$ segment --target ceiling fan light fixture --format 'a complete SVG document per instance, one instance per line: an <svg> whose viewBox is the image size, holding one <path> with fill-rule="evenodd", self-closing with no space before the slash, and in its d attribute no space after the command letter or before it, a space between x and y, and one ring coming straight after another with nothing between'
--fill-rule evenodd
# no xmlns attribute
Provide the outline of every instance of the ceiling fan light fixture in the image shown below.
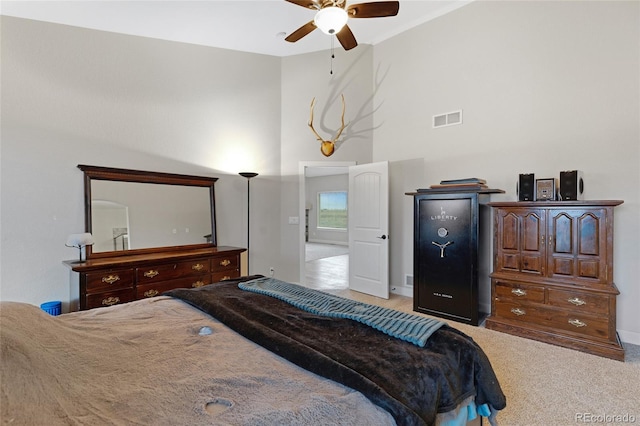
<svg viewBox="0 0 640 426"><path fill-rule="evenodd" d="M328 35L334 35L338 33L347 22L348 18L348 14L342 7L331 6L330 7L326 7L318 11L315 16L314 21L315 25L324 33Z"/></svg>

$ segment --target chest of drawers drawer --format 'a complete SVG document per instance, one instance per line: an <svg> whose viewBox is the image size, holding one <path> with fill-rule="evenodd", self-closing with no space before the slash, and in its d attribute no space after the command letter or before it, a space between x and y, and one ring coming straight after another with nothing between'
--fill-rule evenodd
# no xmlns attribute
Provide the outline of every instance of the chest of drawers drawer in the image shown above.
<svg viewBox="0 0 640 426"><path fill-rule="evenodd" d="M164 292L177 288L198 288L211 283L211 275L204 275L203 276L189 277L165 281L138 285L136 288L136 298L138 299L154 297L160 295Z"/></svg>
<svg viewBox="0 0 640 426"><path fill-rule="evenodd" d="M234 270L239 269L239 256L235 255L233 256L224 256L213 258L211 261L211 271L214 272Z"/></svg>
<svg viewBox="0 0 640 426"><path fill-rule="evenodd" d="M91 293L115 290L129 288L133 287L134 281L134 269L113 269L115 270L110 270L86 274L86 292Z"/></svg>
<svg viewBox="0 0 640 426"><path fill-rule="evenodd" d="M522 302L526 301L527 302L544 303L545 297L545 291L544 287L512 283L501 281L497 281L495 284L495 297L501 299L513 299Z"/></svg>
<svg viewBox="0 0 640 426"><path fill-rule="evenodd" d="M232 270L217 272L212 274L211 277L212 282L216 282L225 281L234 278L240 277L240 272L236 269L237 270Z"/></svg>
<svg viewBox="0 0 640 426"><path fill-rule="evenodd" d="M142 284L176 279L190 276L201 275L205 275L209 274L211 265L209 259L198 259L198 260L178 262L155 265L136 268L136 278L138 284Z"/></svg>
<svg viewBox="0 0 640 426"><path fill-rule="evenodd" d="M601 317L573 312L569 310L555 308L547 305L525 304L509 301L497 301L495 304L495 313L496 317L531 325L540 326L550 329L563 331L604 339L610 339L608 317Z"/></svg>
<svg viewBox="0 0 640 426"><path fill-rule="evenodd" d="M85 301L86 309L91 309L95 308L112 306L117 304L126 303L135 300L135 291L133 287L123 290L107 291L99 293L89 294L85 295Z"/></svg>
<svg viewBox="0 0 640 426"><path fill-rule="evenodd" d="M588 314L602 316L609 316L609 297L601 295L567 290L549 289L549 294L548 301L549 305L567 309L580 314Z"/></svg>

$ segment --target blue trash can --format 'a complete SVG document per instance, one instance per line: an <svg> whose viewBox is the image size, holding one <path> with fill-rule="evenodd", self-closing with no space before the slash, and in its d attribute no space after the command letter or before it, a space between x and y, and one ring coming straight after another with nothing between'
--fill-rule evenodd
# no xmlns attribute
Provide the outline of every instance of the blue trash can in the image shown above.
<svg viewBox="0 0 640 426"><path fill-rule="evenodd" d="M61 301L49 301L51 302L46 302L40 305L41 309L53 316L56 316L61 314Z"/></svg>

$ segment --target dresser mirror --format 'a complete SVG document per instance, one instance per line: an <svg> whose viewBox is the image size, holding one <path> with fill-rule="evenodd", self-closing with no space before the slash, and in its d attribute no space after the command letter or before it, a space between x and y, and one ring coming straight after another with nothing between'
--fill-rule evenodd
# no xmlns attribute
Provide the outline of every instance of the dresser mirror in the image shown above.
<svg viewBox="0 0 640 426"><path fill-rule="evenodd" d="M82 165L77 165L84 173L85 199L85 230L93 234L94 244L86 247L87 258L91 258L166 251L185 246L191 248L216 246L215 202L214 187L216 178Z"/></svg>

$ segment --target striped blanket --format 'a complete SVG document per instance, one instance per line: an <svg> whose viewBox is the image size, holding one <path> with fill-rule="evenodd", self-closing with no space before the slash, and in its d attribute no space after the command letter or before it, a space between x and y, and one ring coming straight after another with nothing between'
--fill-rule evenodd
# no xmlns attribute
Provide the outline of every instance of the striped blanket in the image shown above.
<svg viewBox="0 0 640 426"><path fill-rule="evenodd" d="M418 316L356 301L271 278L265 277L237 284L240 289L274 297L313 314L353 320L362 323L393 337L424 347L430 335L446 323L435 319Z"/></svg>

